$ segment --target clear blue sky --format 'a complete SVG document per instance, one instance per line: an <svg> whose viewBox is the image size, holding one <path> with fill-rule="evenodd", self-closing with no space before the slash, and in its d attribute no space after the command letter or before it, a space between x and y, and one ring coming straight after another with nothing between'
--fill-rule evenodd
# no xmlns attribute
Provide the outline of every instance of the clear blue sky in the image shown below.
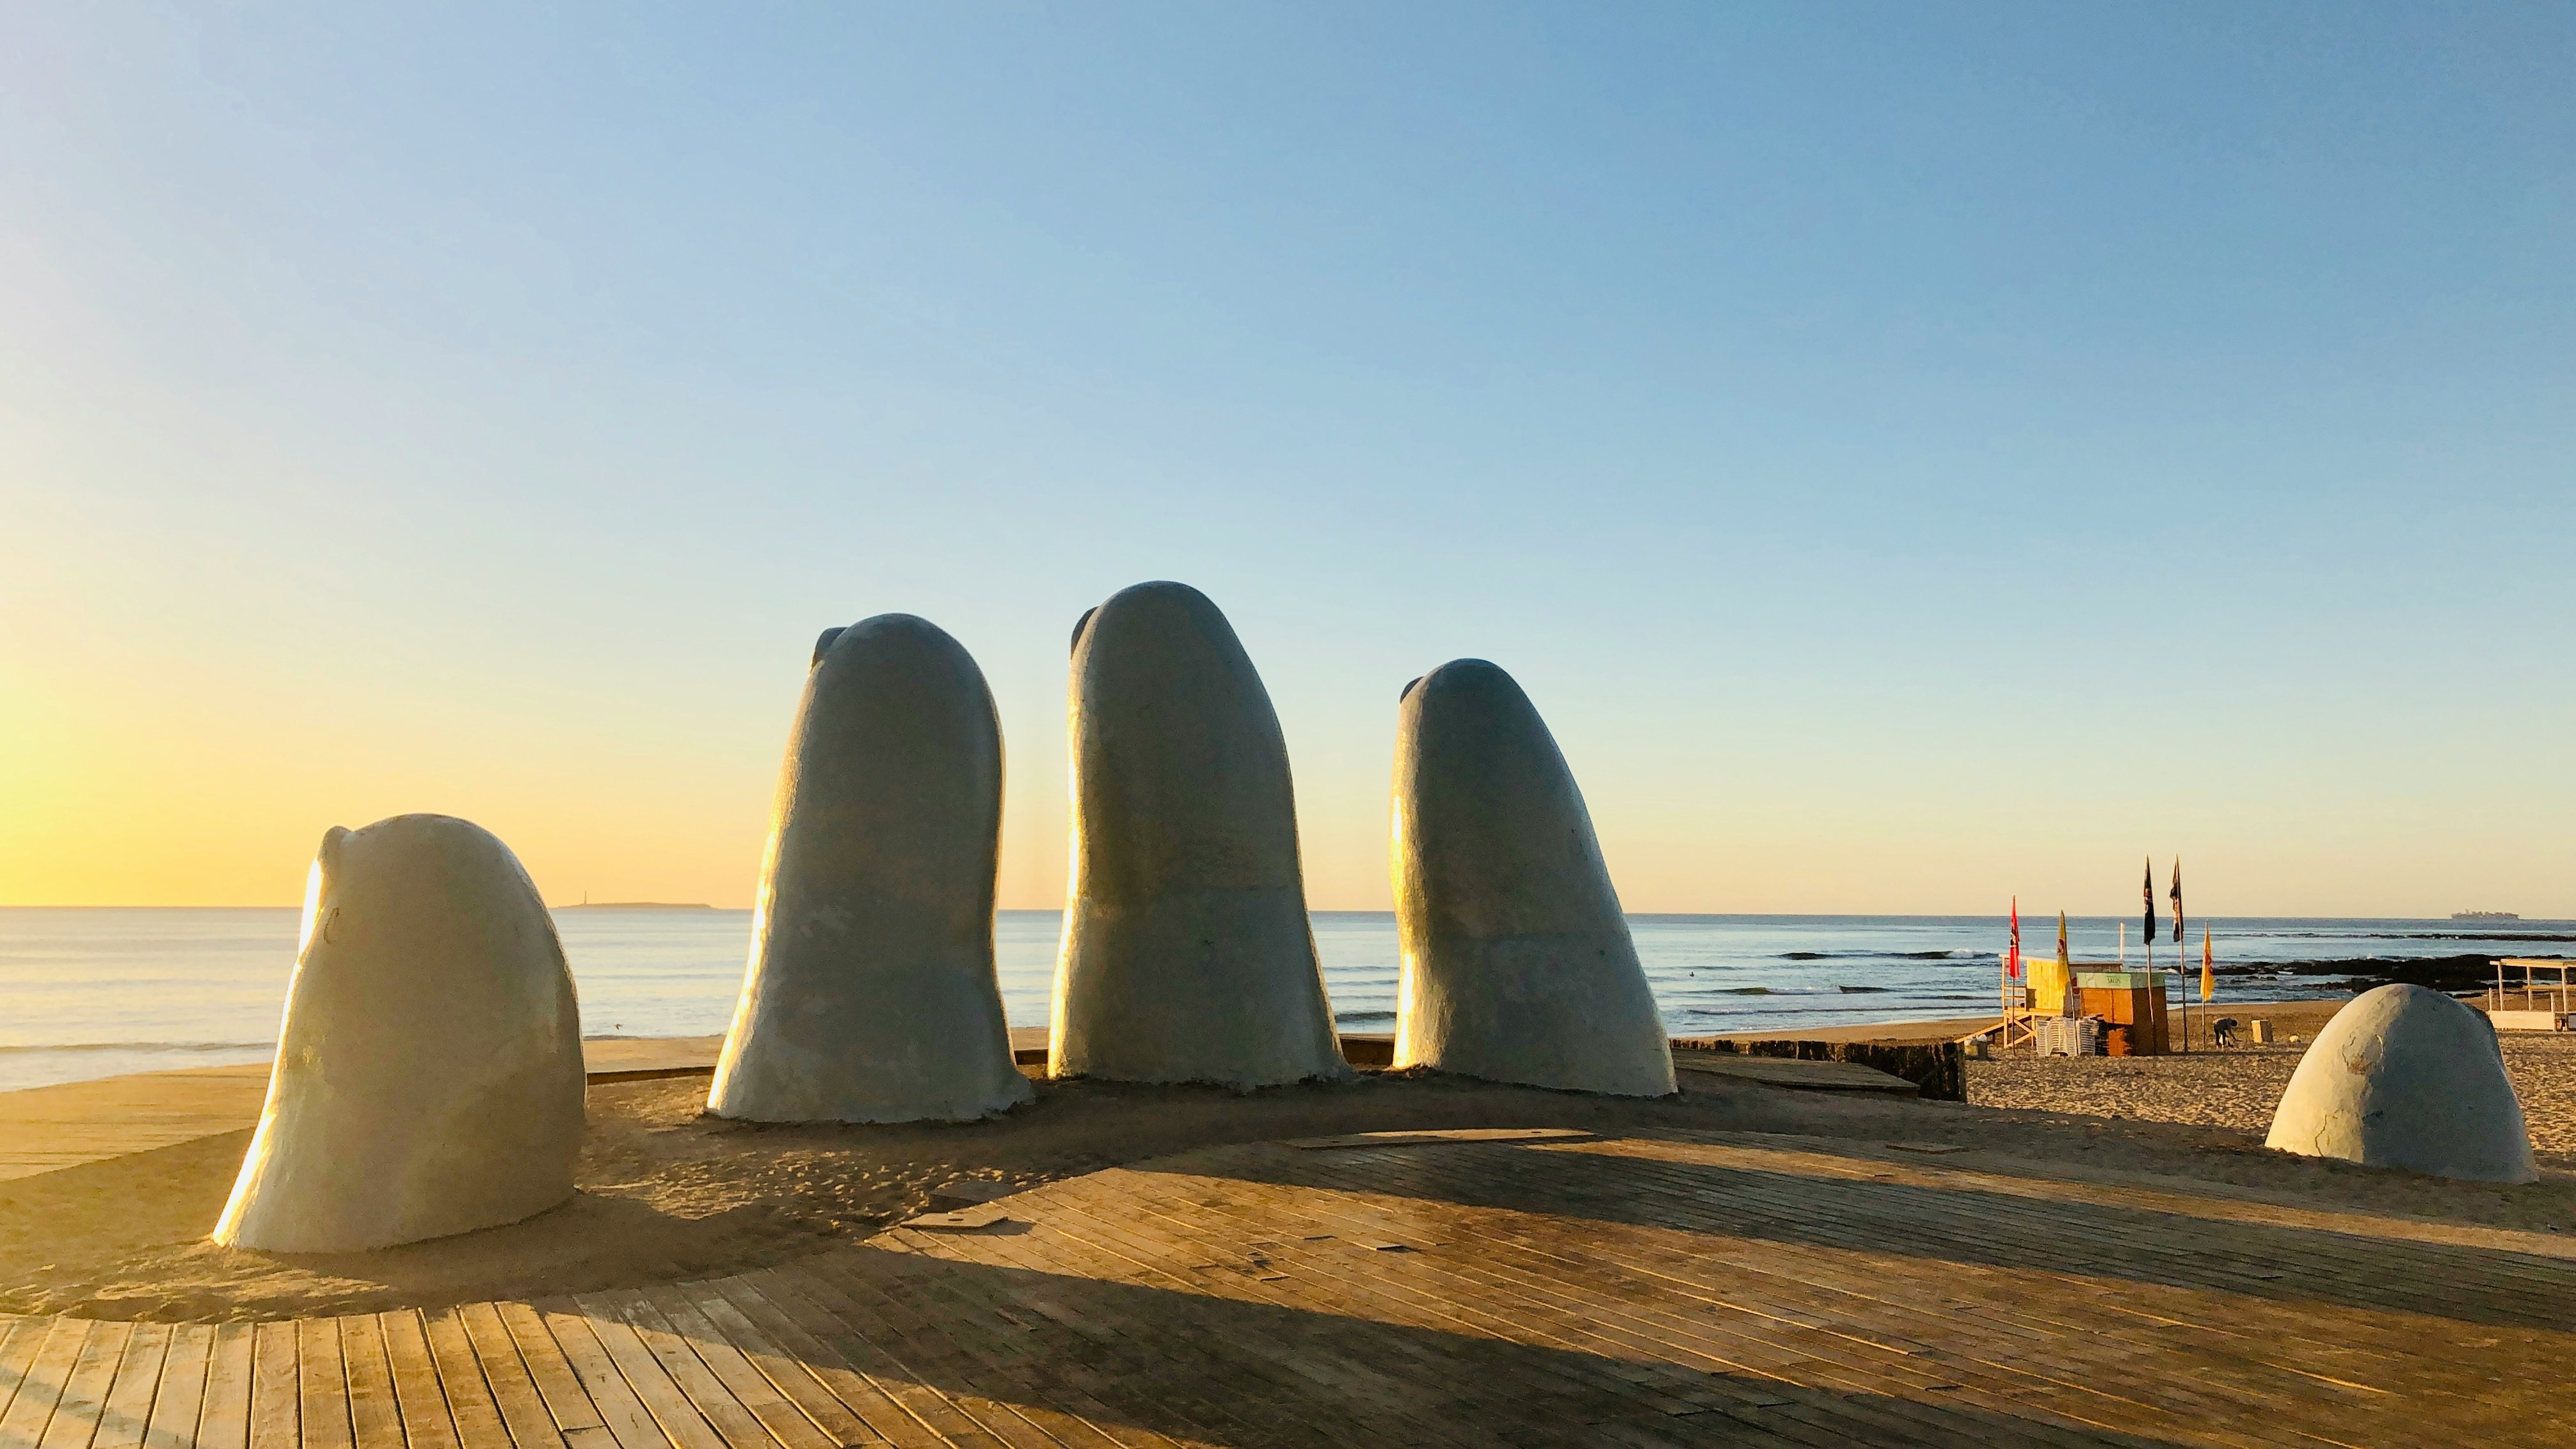
<svg viewBox="0 0 2576 1449"><path fill-rule="evenodd" d="M2122 910L2144 853L2183 854L2203 911L2576 914L2572 545L2576 540L2576 10L2563 6L1148 6L11 8L0 30L0 900L294 900L321 830L411 808L472 814L518 845L550 895L747 900L786 720L816 631L889 609L930 616L976 651L1001 700L1013 767L1005 901L1044 905L1061 895L1065 637L1083 607L1146 577L1196 583L1235 619L1288 728L1317 905L1382 905L1387 761L1399 686L1450 656L1491 657L1527 686L1575 764L1632 907L1727 910Z"/></svg>

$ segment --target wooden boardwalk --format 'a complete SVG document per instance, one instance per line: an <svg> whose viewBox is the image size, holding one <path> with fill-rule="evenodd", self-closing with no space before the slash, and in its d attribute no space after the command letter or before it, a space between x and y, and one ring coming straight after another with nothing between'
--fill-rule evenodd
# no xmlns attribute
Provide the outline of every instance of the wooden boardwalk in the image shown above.
<svg viewBox="0 0 2576 1449"><path fill-rule="evenodd" d="M0 1092L0 1181L22 1178L254 1127L264 1104L272 1067L264 1062L121 1076ZM712 1072L722 1037L600 1039L583 1042L588 1078L594 1083Z"/></svg>
<svg viewBox="0 0 2576 1449"><path fill-rule="evenodd" d="M958 1216L981 1226L900 1229L793 1265L723 1279L577 1297L284 1322L165 1326L34 1318L0 1321L0 1449L555 1449L830 1449L834 1446L1518 1445L2566 1445L2576 1442L2576 1404L2562 1374L2576 1359L2576 1252L2544 1237L2276 1207L2176 1184L2078 1180L1874 1144L1716 1134L1304 1150L1280 1143L1220 1148L1069 1180Z"/></svg>

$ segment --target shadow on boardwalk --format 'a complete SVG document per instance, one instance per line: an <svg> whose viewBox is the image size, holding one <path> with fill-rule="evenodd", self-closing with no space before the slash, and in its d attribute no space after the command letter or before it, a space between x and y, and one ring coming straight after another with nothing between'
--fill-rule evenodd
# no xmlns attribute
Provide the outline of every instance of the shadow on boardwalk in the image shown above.
<svg viewBox="0 0 2576 1449"><path fill-rule="evenodd" d="M1803 1137L1780 1147L1747 1146L1746 1139L1681 1135L1546 1149L1395 1148L1305 1153L1279 1146L1183 1155L1139 1165L1138 1170L1188 1174L1210 1171L1247 1182L1406 1196L1434 1202L2014 1270L2040 1270L2268 1301L2437 1317L2482 1326L2563 1332L2576 1328L2576 1259L2477 1245L2357 1231L2362 1215L2338 1214L2339 1227L2256 1221L2297 1211L2268 1212L2237 1197L2189 1198L2179 1184L2149 1189L1895 1161L1876 1144ZM1577 1155L1581 1165L1517 1172L1493 1153Z"/></svg>

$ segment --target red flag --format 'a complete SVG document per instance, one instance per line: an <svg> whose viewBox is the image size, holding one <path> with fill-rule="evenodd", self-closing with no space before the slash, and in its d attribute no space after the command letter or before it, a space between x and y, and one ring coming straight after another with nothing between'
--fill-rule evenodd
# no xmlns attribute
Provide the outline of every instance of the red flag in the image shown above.
<svg viewBox="0 0 2576 1449"><path fill-rule="evenodd" d="M2007 978L2016 981L2022 979L2021 953L2021 934L2018 919L2017 896L2012 901L2010 950L2007 963Z"/></svg>

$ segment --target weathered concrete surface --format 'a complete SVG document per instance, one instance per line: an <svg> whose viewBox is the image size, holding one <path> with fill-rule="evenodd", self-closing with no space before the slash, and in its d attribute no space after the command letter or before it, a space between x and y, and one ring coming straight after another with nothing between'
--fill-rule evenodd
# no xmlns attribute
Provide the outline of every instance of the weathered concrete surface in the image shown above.
<svg viewBox="0 0 2576 1449"><path fill-rule="evenodd" d="M1621 1095L1662 1096L1676 1090L1668 1039L1577 785L1544 721L1509 674L1484 660L1452 660L1407 687L1400 706L1394 782L1394 878L1401 954L1395 1065L1428 1067L1500 1081Z"/></svg>
<svg viewBox="0 0 2576 1449"><path fill-rule="evenodd" d="M2411 984L2392 984L2367 991L2337 1012L2305 1051L2277 1108L2266 1146L2286 1151L2454 1178L2509 1183L2530 1182L2537 1175L2526 1123L2506 1072L2494 1031L2481 1013L2441 993Z"/></svg>
<svg viewBox="0 0 2576 1449"><path fill-rule="evenodd" d="M1032 1100L1035 1090L1015 1066L995 970L993 929L1004 759L997 716L984 676L963 646L925 619L892 613L823 634L786 753L762 874L745 982L708 1099L711 1113L750 1120L884 1122L979 1119Z"/></svg>
<svg viewBox="0 0 2576 1449"><path fill-rule="evenodd" d="M1074 643L1070 711L1073 813L1071 878L1054 997L1050 1068L1056 1074L1148 1082L1206 1081L1243 1087L1346 1076L1307 918L1285 741L1261 680L1221 612L1186 585L1157 581L1122 590L1087 615Z"/></svg>
<svg viewBox="0 0 2576 1449"><path fill-rule="evenodd" d="M302 936L266 1103L213 1240L230 1246L285 1252L366 1250L515 1222L569 1197L583 1129L584 1065L575 992L550 916L521 864L499 839L467 821L438 815L407 815L326 834L309 877Z"/></svg>

